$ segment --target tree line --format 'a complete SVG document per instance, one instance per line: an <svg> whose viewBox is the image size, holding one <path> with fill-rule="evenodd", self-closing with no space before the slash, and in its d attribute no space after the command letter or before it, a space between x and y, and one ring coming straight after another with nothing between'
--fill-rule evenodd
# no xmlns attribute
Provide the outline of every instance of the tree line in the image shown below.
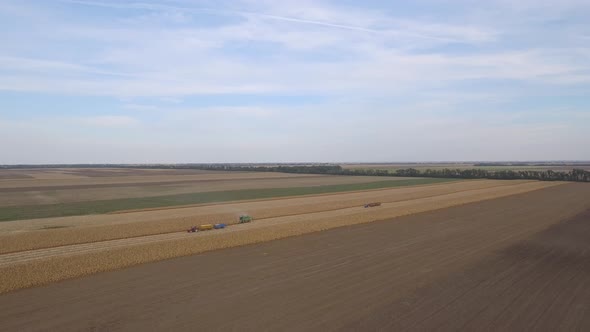
<svg viewBox="0 0 590 332"><path fill-rule="evenodd" d="M0 165L0 168L16 169L21 168L51 168L56 167L73 168L96 168L109 167L126 168L179 169L191 169L221 171L279 172L284 173L364 176L416 177L449 178L478 179L500 179L511 180L522 179L548 181L563 181L590 182L590 172L582 169L574 169L570 171L536 170L497 170L475 169L428 169L420 170L412 168L400 169L393 171L374 169L345 169L338 165L321 164L317 165L287 165L265 166L258 164L168 164L134 165L125 164L75 165Z"/></svg>
<svg viewBox="0 0 590 332"><path fill-rule="evenodd" d="M399 169L394 172L395 176L418 177L462 178L469 179L503 179L507 180L524 179L547 181L563 181L590 182L590 172L582 169L574 169L570 171L536 170L495 170L473 169L428 169L421 171L410 168L408 169Z"/></svg>
<svg viewBox="0 0 590 332"><path fill-rule="evenodd" d="M402 177L421 177L444 178L485 179L503 179L508 180L525 179L547 181L565 181L590 182L590 171L586 171L582 169L574 169L570 171L536 170L496 170L474 169L430 169L420 170L412 168L402 169L398 169L392 172L387 170L371 169L345 169L338 165L316 165L272 166L217 164L209 164L205 165L192 165L198 169L209 170L241 171L276 172L288 173L309 174L345 175L356 176L379 176Z"/></svg>

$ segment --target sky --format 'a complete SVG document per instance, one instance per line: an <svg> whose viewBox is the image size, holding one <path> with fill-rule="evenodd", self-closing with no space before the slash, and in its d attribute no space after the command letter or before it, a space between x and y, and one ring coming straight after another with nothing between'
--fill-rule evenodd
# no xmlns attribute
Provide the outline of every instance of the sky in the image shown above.
<svg viewBox="0 0 590 332"><path fill-rule="evenodd" d="M83 163L324 162L590 160L590 0L389 1L266 1L217 1L4 0L0 4L0 164Z"/></svg>

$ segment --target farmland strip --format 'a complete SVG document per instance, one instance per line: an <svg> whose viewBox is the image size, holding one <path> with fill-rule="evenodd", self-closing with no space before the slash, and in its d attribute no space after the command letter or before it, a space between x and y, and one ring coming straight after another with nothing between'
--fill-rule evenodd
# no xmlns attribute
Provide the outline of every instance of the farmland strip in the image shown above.
<svg viewBox="0 0 590 332"><path fill-rule="evenodd" d="M181 231L198 223L233 222L236 212L247 212L257 219L261 219L307 213L335 210L364 205L367 201L396 202L480 189L510 186L514 187L527 182L497 181L469 181L419 187L413 187L362 192L333 194L322 196L280 199L248 202L237 202L196 207L165 211L155 211L131 213L123 215L107 215L87 217L77 217L0 223L0 231L13 232L0 237L4 245L0 247L0 253L43 248L72 244L92 242ZM57 229L45 229L48 227L62 227Z"/></svg>
<svg viewBox="0 0 590 332"><path fill-rule="evenodd" d="M393 203L384 204L383 209L366 210L362 207L358 207L286 217L273 218L249 225L236 225L226 232L199 233L192 237L183 237L174 240L152 242L161 237L150 237L143 241L141 237L106 243L106 248L114 242L117 246L106 249L103 243L97 243L84 255L61 255L64 251L70 251L72 246L64 247L45 256L43 260L17 262L12 254L0 256L0 263L5 256L10 263L1 263L0 276L0 292L49 282L122 267L142 263L229 247L272 240L344 226L363 223L443 208L522 193L558 185L554 183L533 182L522 184L518 188L500 187L479 190L475 193L458 193ZM160 236L163 238L180 236L173 233ZM81 261L75 257L85 257ZM30 255L36 256L37 252Z"/></svg>

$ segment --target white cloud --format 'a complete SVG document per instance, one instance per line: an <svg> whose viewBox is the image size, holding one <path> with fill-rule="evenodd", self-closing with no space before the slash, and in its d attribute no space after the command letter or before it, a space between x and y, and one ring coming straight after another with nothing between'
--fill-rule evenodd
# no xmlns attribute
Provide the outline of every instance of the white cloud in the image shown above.
<svg viewBox="0 0 590 332"><path fill-rule="evenodd" d="M159 110L159 107L155 105L139 104L131 103L127 103L129 104L124 104L123 107L124 109L136 111L154 111Z"/></svg>
<svg viewBox="0 0 590 332"><path fill-rule="evenodd" d="M375 10L328 5L324 3L264 2L239 2L215 8L200 8L144 3L127 3L96 1L66 1L75 6L86 5L130 9L142 9L141 19L117 21L108 24L62 21L55 12L45 18L54 22L53 37L77 43L92 43L97 50L88 57L76 59L75 49L63 49L69 60L32 58L0 55L0 89L5 90L127 97L144 96L180 97L190 95L221 94L258 94L289 93L346 94L351 93L388 94L401 88L416 89L433 81L448 82L470 79L503 79L542 82L548 84L576 84L588 82L584 71L590 70L590 61L582 49L562 49L498 47L499 39L511 36L500 26L437 20L430 17L398 18ZM213 26L167 25L155 18L158 13L179 13L186 16L206 14L219 19L238 16L243 19ZM458 44L477 46L489 44L493 46L487 51L448 53L445 46ZM270 49L256 50L256 45L270 43Z"/></svg>
<svg viewBox="0 0 590 332"><path fill-rule="evenodd" d="M540 156L550 148L556 159L579 155L574 143L590 139L583 128L588 110L572 104L576 122L567 119L535 120L542 110L512 101L534 104L536 98L555 97L552 102L569 106L568 96L582 95L590 83L590 47L586 46L588 23L579 20L588 6L583 2L525 1L456 2L418 1L419 15L399 3L366 4L317 1L169 1L162 3L95 1L63 1L59 6L46 2L0 4L0 15L20 18L8 29L0 29L0 91L18 91L10 96L70 98L80 101L85 95L101 102L113 97L120 102L120 109L108 109L108 116L77 110L79 117L38 120L35 125L46 125L57 146L74 146L67 140L72 136L87 138L71 151L78 151L84 143L102 151L120 141L118 157L148 161L152 151L173 161L219 161L304 160L340 160L525 159ZM31 142L42 139L33 127L23 125ZM90 6L101 6L99 15L85 18ZM62 110L48 108L36 111L51 117ZM71 6L67 14L62 11L63 6ZM181 159L197 155L199 159Z"/></svg>
<svg viewBox="0 0 590 332"><path fill-rule="evenodd" d="M267 117L271 116L276 113L272 109L268 108L258 107L210 107L204 109L196 110L199 112L206 112L212 114L221 114L229 116L233 116L237 115L239 116L254 117Z"/></svg>
<svg viewBox="0 0 590 332"><path fill-rule="evenodd" d="M115 76L133 77L133 75L102 70L88 66L74 63L41 59L36 59L17 57L8 57L0 55L0 71L9 71L13 72L42 74L47 73L53 75L60 73L63 75L82 74L91 74Z"/></svg>
<svg viewBox="0 0 590 332"><path fill-rule="evenodd" d="M82 124L93 126L102 127L117 128L132 127L138 125L139 121L135 118L129 116L115 115L106 115L102 116L96 116L80 118L74 120Z"/></svg>
<svg viewBox="0 0 590 332"><path fill-rule="evenodd" d="M179 104L183 102L183 100L179 98L167 97L160 97L159 100L163 102L175 104Z"/></svg>
<svg viewBox="0 0 590 332"><path fill-rule="evenodd" d="M0 76L0 89L12 91L29 91L92 95L105 95L125 97L142 96L177 96L236 93L266 94L271 93L361 93L371 95L389 93L401 89L412 90L431 82L450 82L471 79L506 79L554 84L574 84L588 82L588 76L584 64L573 64L567 59L575 54L564 55L541 51L507 52L492 54L461 56L438 54L411 55L382 49L366 55L368 58L325 63L310 63L292 60L287 67L276 61L264 64L248 65L221 58L209 61L206 66L196 63L185 62L181 67L170 65L159 67L156 61L144 65L150 72L143 72L141 78L106 76L100 78L79 76L77 67L69 72L65 64L48 73L32 72Z"/></svg>

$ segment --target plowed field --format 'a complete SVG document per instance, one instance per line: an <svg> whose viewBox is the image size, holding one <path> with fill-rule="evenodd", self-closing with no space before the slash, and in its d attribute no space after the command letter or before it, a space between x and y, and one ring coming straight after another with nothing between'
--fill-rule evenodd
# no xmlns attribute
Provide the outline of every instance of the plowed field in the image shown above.
<svg viewBox="0 0 590 332"><path fill-rule="evenodd" d="M125 331L134 330L219 331L242 330L254 331L409 330L580 330L590 330L590 186L583 184L565 184L532 191L482 198L477 202L388 220L356 225L358 216L348 226L286 239L216 251L144 265L6 294L0 296L0 330L51 330L68 331L91 330ZM310 220L276 224L312 227L313 223L328 225L343 219L355 211L347 211L343 214ZM266 221L251 224L260 232L283 228L261 227ZM191 243L197 243L218 235L194 237ZM242 231L233 230L225 234L233 239ZM434 204L442 199L443 195L428 202ZM170 244L160 241L158 250ZM189 239L173 240L188 245Z"/></svg>

